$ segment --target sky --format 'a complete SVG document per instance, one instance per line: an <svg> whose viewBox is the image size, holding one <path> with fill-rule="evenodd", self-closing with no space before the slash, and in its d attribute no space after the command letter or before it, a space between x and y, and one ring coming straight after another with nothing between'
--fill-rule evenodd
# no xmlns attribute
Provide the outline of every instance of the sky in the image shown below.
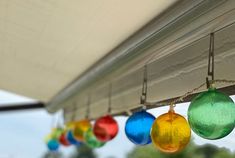
<svg viewBox="0 0 235 158"><path fill-rule="evenodd" d="M45 136L49 133L51 129L55 124L56 120L62 116L60 112L53 115L48 113L43 109L39 110L32 110L9 112L4 112L0 113L0 119L1 123L0 130L0 158L41 158L42 156L47 150L44 140ZM125 158L125 155L132 150L134 146L126 137L124 132L124 128L127 117L120 116L115 118L118 122L120 130L117 136L103 147L94 151L99 155L99 158L108 158L109 156L113 156L116 158ZM223 139L217 140L206 140L197 136L193 132L193 136L196 144L201 145L208 143L227 148L232 151L235 151L235 130L229 135ZM0 106L6 104L13 103L26 102L30 102L35 101L28 98L5 92L0 90ZM187 118L188 103L183 103L185 104L180 104L175 107L175 111L180 114ZM168 111L168 107L163 107L154 109L148 111L157 117L162 114ZM74 148L72 147L65 148L61 146L60 151L63 153L65 158L73 152ZM232 97L234 101L235 97Z"/></svg>

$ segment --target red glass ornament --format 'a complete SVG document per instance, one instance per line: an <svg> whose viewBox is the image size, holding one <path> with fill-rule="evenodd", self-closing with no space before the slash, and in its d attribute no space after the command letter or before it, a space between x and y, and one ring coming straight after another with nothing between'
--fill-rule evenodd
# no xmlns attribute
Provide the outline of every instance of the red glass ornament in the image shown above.
<svg viewBox="0 0 235 158"><path fill-rule="evenodd" d="M63 132L59 138L60 145L61 144L65 146L69 146L70 144L66 137L65 131L64 134Z"/></svg>
<svg viewBox="0 0 235 158"><path fill-rule="evenodd" d="M115 119L111 116L109 115L105 115L107 116L104 116L100 118L96 121L94 125L93 132L97 139L102 142L106 142L113 139L117 134L118 132L118 124Z"/></svg>

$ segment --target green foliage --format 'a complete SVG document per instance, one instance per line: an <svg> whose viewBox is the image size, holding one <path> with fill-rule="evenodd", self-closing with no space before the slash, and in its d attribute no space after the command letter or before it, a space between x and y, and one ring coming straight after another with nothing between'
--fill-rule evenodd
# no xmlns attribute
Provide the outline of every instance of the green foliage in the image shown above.
<svg viewBox="0 0 235 158"><path fill-rule="evenodd" d="M79 146L74 154L72 154L70 158L96 158L96 156L92 149L86 146L86 145L83 145Z"/></svg>
<svg viewBox="0 0 235 158"><path fill-rule="evenodd" d="M63 156L61 152L51 152L49 151L45 153L42 157L43 158L63 158Z"/></svg>
<svg viewBox="0 0 235 158"><path fill-rule="evenodd" d="M220 149L222 148L215 147L217 146L207 144L202 146L197 146L193 143L190 143L183 151L175 154L169 154L163 153L156 149L153 145L143 146L138 146L127 155L127 158L235 158L235 154L224 148Z"/></svg>

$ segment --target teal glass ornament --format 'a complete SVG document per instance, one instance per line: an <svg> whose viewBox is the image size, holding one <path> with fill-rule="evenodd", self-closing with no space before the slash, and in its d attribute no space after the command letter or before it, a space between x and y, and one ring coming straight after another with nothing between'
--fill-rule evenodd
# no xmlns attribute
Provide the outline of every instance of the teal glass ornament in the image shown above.
<svg viewBox="0 0 235 158"><path fill-rule="evenodd" d="M50 151L57 151L58 150L60 145L58 141L54 139L50 139L47 143L47 146Z"/></svg>
<svg viewBox="0 0 235 158"><path fill-rule="evenodd" d="M212 140L218 139L222 138L226 136L234 129L235 123L235 106L233 100L227 95L223 93L218 91L214 88L211 88L207 91L202 93L195 97L192 101L189 107L188 112L188 119L190 126L195 133L201 137Z"/></svg>
<svg viewBox="0 0 235 158"><path fill-rule="evenodd" d="M102 147L105 143L98 140L93 133L93 131L90 127L88 130L88 132L87 130L84 134L85 144L91 148L97 148Z"/></svg>

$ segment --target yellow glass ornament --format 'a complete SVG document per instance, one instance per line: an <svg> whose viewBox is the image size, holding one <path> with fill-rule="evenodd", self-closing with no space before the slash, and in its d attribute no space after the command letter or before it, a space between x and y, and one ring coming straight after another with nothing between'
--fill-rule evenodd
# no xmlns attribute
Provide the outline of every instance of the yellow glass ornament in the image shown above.
<svg viewBox="0 0 235 158"><path fill-rule="evenodd" d="M53 134L49 134L44 137L44 142L46 143L53 138L52 135Z"/></svg>
<svg viewBox="0 0 235 158"><path fill-rule="evenodd" d="M151 136L153 144L160 150L163 152L169 153L173 153L178 152L185 148L188 143L189 143L191 135L191 131L190 127L188 123L184 117L174 112L174 110L170 110L169 112L161 115L154 121L151 132Z"/></svg>
<svg viewBox="0 0 235 158"><path fill-rule="evenodd" d="M76 122L75 121L71 121L65 124L67 125L65 126L66 130L73 130Z"/></svg>
<svg viewBox="0 0 235 158"><path fill-rule="evenodd" d="M76 140L80 141L84 141L84 133L86 132L91 128L92 128L91 124L89 120L85 119L86 120L79 121L75 123L74 122L73 129L73 135Z"/></svg>

